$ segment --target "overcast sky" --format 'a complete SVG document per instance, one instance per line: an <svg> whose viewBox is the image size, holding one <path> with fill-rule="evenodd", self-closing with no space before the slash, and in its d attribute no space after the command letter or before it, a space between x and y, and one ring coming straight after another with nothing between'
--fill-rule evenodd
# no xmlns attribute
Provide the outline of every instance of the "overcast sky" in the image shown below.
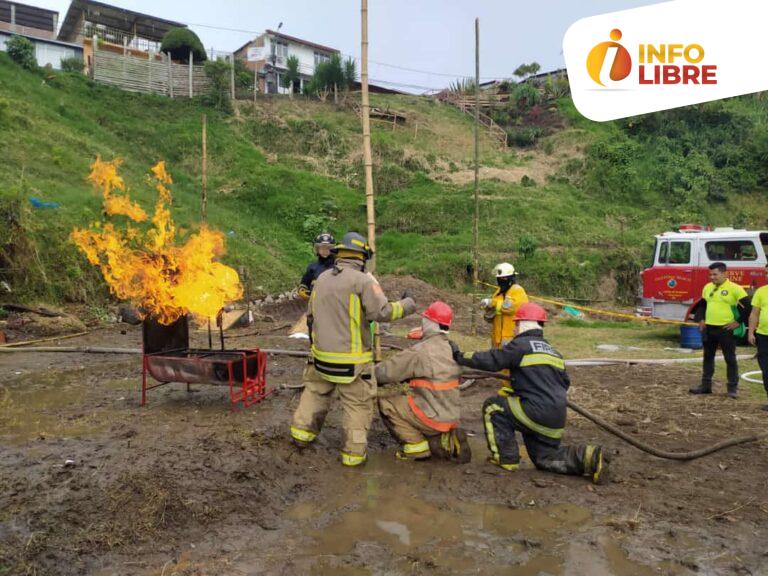
<svg viewBox="0 0 768 576"><path fill-rule="evenodd" d="M544 71L565 66L561 50L562 37L570 24L581 17L656 3L652 0L544 0L529 2L506 0L369 0L370 81L390 81L414 86L409 91L418 92L420 88L442 88L458 76L474 76L474 17L480 17L481 45L481 78L508 78L520 63L538 61ZM233 51L265 28L276 29L281 21L283 33L336 48L344 54L360 57L360 0L205 0L113 0L109 4L189 24L199 35L206 47L224 51ZM60 11L61 22L69 5L69 0L21 0L21 2ZM414 73L400 68L419 70Z"/></svg>

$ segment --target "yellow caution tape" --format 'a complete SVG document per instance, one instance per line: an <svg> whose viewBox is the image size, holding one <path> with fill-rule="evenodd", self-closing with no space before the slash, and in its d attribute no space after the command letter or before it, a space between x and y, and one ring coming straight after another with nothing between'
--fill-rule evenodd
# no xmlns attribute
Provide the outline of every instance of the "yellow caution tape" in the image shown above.
<svg viewBox="0 0 768 576"><path fill-rule="evenodd" d="M529 299L538 301L561 307L569 307L584 312L625 319L628 320L649 323L673 325L681 325L696 326L696 324L688 322L637 316L630 314L610 311L588 307L576 305L536 295L529 294ZM478 283L495 289L497 286L480 281Z"/></svg>

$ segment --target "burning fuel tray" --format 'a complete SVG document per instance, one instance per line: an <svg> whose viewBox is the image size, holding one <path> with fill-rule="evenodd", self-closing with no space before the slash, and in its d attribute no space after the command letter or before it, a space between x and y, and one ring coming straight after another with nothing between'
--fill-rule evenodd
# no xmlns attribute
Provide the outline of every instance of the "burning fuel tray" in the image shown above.
<svg viewBox="0 0 768 576"><path fill-rule="evenodd" d="M142 376L142 406L146 404L148 390L173 382L186 383L188 391L191 384L229 385L232 411L241 401L245 408L266 398L271 392L266 390L266 354L257 349L231 350L196 349L185 346L189 341L187 320L185 318L169 326L164 326L152 321L144 320L144 350ZM147 375L160 383L148 387ZM177 348L168 349L169 345Z"/></svg>

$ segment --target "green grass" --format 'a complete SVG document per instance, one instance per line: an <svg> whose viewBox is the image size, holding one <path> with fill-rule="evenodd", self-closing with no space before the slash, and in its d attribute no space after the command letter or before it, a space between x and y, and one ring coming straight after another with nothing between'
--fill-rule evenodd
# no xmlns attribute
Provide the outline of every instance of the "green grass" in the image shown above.
<svg viewBox="0 0 768 576"><path fill-rule="evenodd" d="M202 113L208 116L208 156L209 224L227 234L227 263L247 268L252 288L273 291L293 288L312 253L310 239L323 228L341 234L349 229L365 230L365 220L359 118L350 98L346 105L282 98L242 104L234 115L223 115L194 100L132 94L97 85L77 75L23 72L0 53L0 217L10 224L0 234L0 275L11 282L17 299L103 303L107 294L97 274L68 240L69 231L101 218L101 198L84 180L95 156L124 158L123 172L134 198L151 210L155 192L144 184L147 168L163 158L174 178L174 218L189 233L200 225L200 134ZM567 128L542 140L536 150L501 149L483 133L481 142L482 164L497 170L513 170L550 159L561 167L548 179L529 186L498 180L481 181L480 234L481 277L488 280L491 267L500 260L513 261L528 292L567 298L593 298L609 276L620 286L615 296L633 299L638 271L646 262L655 234L688 220L718 225L763 226L768 216L768 204L764 202L763 173L754 166L761 150L756 132L750 140L728 133L728 120L754 131L764 128L768 112L761 99L734 99L705 109L705 124L694 114L671 115L668 123L639 120L599 124L580 118L569 99L556 102ZM471 263L473 186L450 184L447 174L472 167L472 117L424 97L373 95L372 105L406 114L404 127L374 121L372 136L377 196L378 262L380 273L412 274L440 286L468 290L467 266ZM682 134L677 140L695 142L708 160L686 158L679 145L659 156L671 126ZM691 176L700 167L727 190L714 201L707 201L700 182ZM59 210L31 209L29 196L61 203ZM718 169L722 154L731 154L738 164ZM668 168L680 181L664 180Z"/></svg>

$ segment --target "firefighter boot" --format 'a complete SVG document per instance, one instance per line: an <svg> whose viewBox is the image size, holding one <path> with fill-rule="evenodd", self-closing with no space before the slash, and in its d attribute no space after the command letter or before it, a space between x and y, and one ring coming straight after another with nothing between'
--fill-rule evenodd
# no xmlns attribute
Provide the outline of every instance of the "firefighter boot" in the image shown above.
<svg viewBox="0 0 768 576"><path fill-rule="evenodd" d="M727 392L727 396L732 399L737 399L738 397L738 386L736 385L728 385Z"/></svg>
<svg viewBox="0 0 768 576"><path fill-rule="evenodd" d="M712 387L711 383L702 383L701 385L689 389L689 393L696 395L711 394L712 392Z"/></svg>
<svg viewBox="0 0 768 576"><path fill-rule="evenodd" d="M609 459L603 448L598 446L587 446L585 453L584 471L586 475L590 476L593 483L599 485L607 484L610 480L609 469Z"/></svg>
<svg viewBox="0 0 768 576"><path fill-rule="evenodd" d="M431 454L435 457L445 460L450 460L451 458L450 452L446 448L449 444L447 439L451 433L444 433L442 434L433 435L428 438L428 442Z"/></svg>

